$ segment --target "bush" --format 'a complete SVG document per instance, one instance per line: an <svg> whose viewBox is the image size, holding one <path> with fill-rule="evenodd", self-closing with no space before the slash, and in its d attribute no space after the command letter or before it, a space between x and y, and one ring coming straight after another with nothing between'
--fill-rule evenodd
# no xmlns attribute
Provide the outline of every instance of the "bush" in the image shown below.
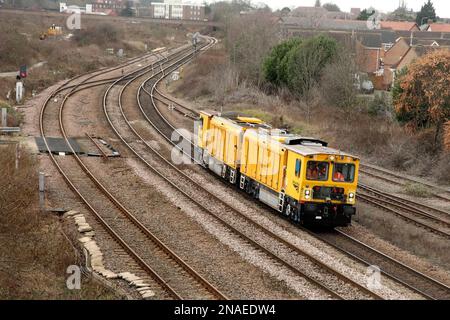
<svg viewBox="0 0 450 320"><path fill-rule="evenodd" d="M415 197L426 198L432 196L432 194L429 190L429 188L421 184L415 183L407 183L404 188L405 193L408 195Z"/></svg>
<svg viewBox="0 0 450 320"><path fill-rule="evenodd" d="M7 126L14 127L18 127L23 121L23 114L19 113L16 109L9 105L8 103L0 101L0 112L2 108L6 108L7 110Z"/></svg>
<svg viewBox="0 0 450 320"><path fill-rule="evenodd" d="M334 60L338 54L338 45L335 40L327 36L320 35L303 41L299 39L291 39L280 44L274 47L265 59L262 67L265 80L279 87L287 85L291 91L297 96L304 96L309 94L311 89L316 85L322 75L324 68Z"/></svg>
<svg viewBox="0 0 450 320"><path fill-rule="evenodd" d="M385 93L381 93L379 94L375 94L374 99L369 102L368 107L368 113L372 116L385 116L387 117L391 115L392 111L392 106L390 101Z"/></svg>
<svg viewBox="0 0 450 320"><path fill-rule="evenodd" d="M357 72L357 68L349 53L345 51L341 51L335 62L327 65L324 69L321 81L321 91L325 93L322 97L329 107L330 106L337 107L342 110L349 111L358 103L357 90L354 84L355 82L355 75Z"/></svg>
<svg viewBox="0 0 450 320"><path fill-rule="evenodd" d="M440 158L436 166L433 171L433 174L437 181L441 183L446 183L444 184L450 185L450 153L444 153Z"/></svg>
<svg viewBox="0 0 450 320"><path fill-rule="evenodd" d="M338 46L335 40L327 36L320 35L302 42L298 47L294 47L288 54L287 59L287 71L288 85L292 92L300 96L308 95L310 91L320 78L323 70L327 64L331 63L336 56L338 51Z"/></svg>
<svg viewBox="0 0 450 320"><path fill-rule="evenodd" d="M416 130L433 127L435 128L435 142L436 148L442 146L440 140L443 127L445 122L450 120L450 110L449 106L450 94L450 80L449 76L450 70L450 53L446 50L435 50L421 57L413 62L409 67L405 75L400 78L394 89L393 95L395 108L399 121L406 123L411 130Z"/></svg>
<svg viewBox="0 0 450 320"><path fill-rule="evenodd" d="M78 30L74 35L74 41L78 43L80 46L84 46L94 44L101 46L109 45L118 41L119 37L119 33L118 29L114 26L108 23L101 23L96 26L85 29Z"/></svg>
<svg viewBox="0 0 450 320"><path fill-rule="evenodd" d="M5 26L7 27L0 32L0 65L2 70L6 71L10 71L19 70L20 65L25 64L29 64L36 55L29 46L28 42L27 37L19 33L15 30L9 26Z"/></svg>
<svg viewBox="0 0 450 320"><path fill-rule="evenodd" d="M294 48L298 47L301 43L301 39L297 38L293 38L283 42L274 47L270 53L264 61L263 66L263 72L265 80L271 83L276 86L287 85L287 70L286 57L289 52Z"/></svg>

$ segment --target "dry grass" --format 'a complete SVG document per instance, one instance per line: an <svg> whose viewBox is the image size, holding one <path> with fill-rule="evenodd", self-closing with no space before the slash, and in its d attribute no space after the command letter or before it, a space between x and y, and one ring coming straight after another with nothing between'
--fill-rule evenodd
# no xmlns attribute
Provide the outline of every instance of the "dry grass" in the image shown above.
<svg viewBox="0 0 450 320"><path fill-rule="evenodd" d="M440 158L438 162L438 164L433 170L433 174L441 184L442 183L449 185L450 183L450 152L449 154L448 152L443 154Z"/></svg>
<svg viewBox="0 0 450 320"><path fill-rule="evenodd" d="M429 232L426 232L421 228L409 223L393 215L387 214L362 203L358 203L358 212L355 221L367 227L376 234L405 250L412 252L420 256L424 257L441 266L448 269L450 262L450 242L442 238Z"/></svg>
<svg viewBox="0 0 450 320"><path fill-rule="evenodd" d="M115 298L114 293L87 279L83 281L81 290L68 290L65 285L66 275L65 271L69 265L79 264L78 258L74 254L74 250L62 233L58 218L52 216L48 213L40 211L38 207L37 176L37 165L34 158L22 150L18 169L15 168L15 146L0 146L0 162L2 166L0 170L0 238L0 299L78 299Z"/></svg>
<svg viewBox="0 0 450 320"><path fill-rule="evenodd" d="M18 127L23 121L23 114L19 112L14 108L12 107L7 103L0 100L0 109L5 108L7 109L7 126L12 127Z"/></svg>
<svg viewBox="0 0 450 320"><path fill-rule="evenodd" d="M0 17L0 72L9 72L18 70L20 65L24 64L30 66L41 61L48 61L48 65L31 71L25 81L25 93L28 98L34 90L38 92L60 80L105 66L110 66L120 62L120 58L106 54L106 48L123 49L127 57L143 54L145 45L150 49L163 46L173 46L186 40L186 30L173 26L162 26L144 23L130 23L132 19L118 22L107 17L99 20L99 17L82 16L81 24L82 30L75 32L72 40L50 37L45 40L39 40L39 35L54 23L65 28L65 16L56 16L43 13L38 15L25 12L19 15L11 12L1 11ZM8 91L14 88L15 78L0 78L0 97L4 99ZM64 35L68 35L69 31L64 28Z"/></svg>
<svg viewBox="0 0 450 320"><path fill-rule="evenodd" d="M419 198L428 198L433 195L432 194L427 187L421 184L413 183L407 183L404 188L404 192L408 195Z"/></svg>

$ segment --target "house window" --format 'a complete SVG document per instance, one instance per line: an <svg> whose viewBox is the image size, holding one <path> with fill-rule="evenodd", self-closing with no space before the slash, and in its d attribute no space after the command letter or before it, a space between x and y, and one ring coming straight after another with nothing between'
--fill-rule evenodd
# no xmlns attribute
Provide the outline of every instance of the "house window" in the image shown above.
<svg viewBox="0 0 450 320"><path fill-rule="evenodd" d="M383 44L383 48L386 52L387 51L391 48L392 48L394 44L392 43L385 43Z"/></svg>

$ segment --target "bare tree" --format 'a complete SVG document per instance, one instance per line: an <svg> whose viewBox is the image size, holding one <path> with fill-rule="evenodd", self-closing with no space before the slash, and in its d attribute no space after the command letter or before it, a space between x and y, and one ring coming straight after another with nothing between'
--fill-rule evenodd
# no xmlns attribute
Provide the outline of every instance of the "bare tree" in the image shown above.
<svg viewBox="0 0 450 320"><path fill-rule="evenodd" d="M236 67L240 72L241 78L255 83L259 86L263 79L262 68L262 64L263 60L272 47L278 42L277 33L278 28L272 19L272 15L264 12L257 12L257 13L240 16L235 16L230 22L227 27L227 34L226 43L232 65Z"/></svg>

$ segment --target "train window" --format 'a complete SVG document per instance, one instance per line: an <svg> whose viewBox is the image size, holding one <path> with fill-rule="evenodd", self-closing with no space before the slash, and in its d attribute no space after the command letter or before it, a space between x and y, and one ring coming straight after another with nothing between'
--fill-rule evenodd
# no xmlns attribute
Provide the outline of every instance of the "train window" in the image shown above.
<svg viewBox="0 0 450 320"><path fill-rule="evenodd" d="M328 179L328 175L329 163L327 162L309 161L307 165L307 172L306 176L307 180L322 181L327 181Z"/></svg>
<svg viewBox="0 0 450 320"><path fill-rule="evenodd" d="M338 182L345 182L350 183L354 181L355 175L355 165L353 164L336 163L334 164L333 177L333 181Z"/></svg>
<svg viewBox="0 0 450 320"><path fill-rule="evenodd" d="M300 159L296 159L295 172L296 177L299 177L300 176L301 166L301 161Z"/></svg>

